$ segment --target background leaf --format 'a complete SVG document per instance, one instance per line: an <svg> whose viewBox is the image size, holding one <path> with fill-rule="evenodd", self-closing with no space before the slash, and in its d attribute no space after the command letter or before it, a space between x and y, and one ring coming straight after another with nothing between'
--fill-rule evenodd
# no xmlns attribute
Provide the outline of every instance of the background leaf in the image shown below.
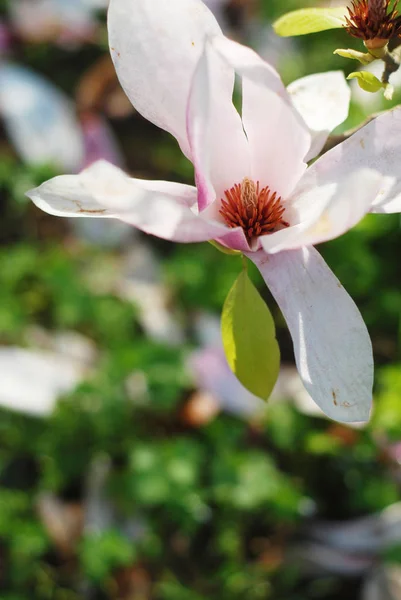
<svg viewBox="0 0 401 600"><path fill-rule="evenodd" d="M345 25L345 21L344 16L346 12L346 7L335 7L333 8L313 8L296 10L285 14L278 19L273 25L275 32L279 35L284 37L302 35L333 29L340 28Z"/></svg>
<svg viewBox="0 0 401 600"><path fill-rule="evenodd" d="M341 57L348 58L354 60L358 60L361 64L366 65L371 63L375 60L375 57L368 53L363 53L349 48L347 49L337 49L333 52Z"/></svg>
<svg viewBox="0 0 401 600"><path fill-rule="evenodd" d="M384 87L383 84L376 76L369 72L365 71L360 71L358 72L354 72L348 75L347 79L352 79L356 78L360 87L364 90L368 92L374 93L378 91Z"/></svg>
<svg viewBox="0 0 401 600"><path fill-rule="evenodd" d="M223 343L228 363L238 379L250 392L263 399L268 400L278 376L280 360L279 347L275 335L275 328L273 319L267 306L250 280L245 269L238 277L228 295L224 304L222 316L222 331Z"/></svg>

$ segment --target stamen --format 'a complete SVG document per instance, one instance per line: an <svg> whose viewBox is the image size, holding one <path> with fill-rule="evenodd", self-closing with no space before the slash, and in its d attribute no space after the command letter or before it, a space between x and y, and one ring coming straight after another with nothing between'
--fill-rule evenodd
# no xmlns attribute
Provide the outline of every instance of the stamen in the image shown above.
<svg viewBox="0 0 401 600"><path fill-rule="evenodd" d="M288 227L289 223L282 218L285 209L282 205L282 200L275 191L273 194L268 186L260 189L260 184L245 177L241 184L235 184L231 189L224 191L226 199L221 199L221 207L219 212L222 216L229 227L241 227L249 240L265 234L271 233L283 227Z"/></svg>

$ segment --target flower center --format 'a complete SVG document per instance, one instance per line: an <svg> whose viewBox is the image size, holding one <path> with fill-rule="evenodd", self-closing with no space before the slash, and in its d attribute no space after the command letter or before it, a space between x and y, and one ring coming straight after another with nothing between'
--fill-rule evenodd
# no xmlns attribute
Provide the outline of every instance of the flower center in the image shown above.
<svg viewBox="0 0 401 600"><path fill-rule="evenodd" d="M269 187L260 188L259 180L256 184L251 180L245 177L241 184L236 184L228 190L224 192L226 199L221 199L221 207L219 212L222 216L229 227L242 227L248 240L265 234L272 233L280 228L289 226L288 222L284 221L282 217L285 210L281 203L281 197L276 192L272 193Z"/></svg>
<svg viewBox="0 0 401 600"><path fill-rule="evenodd" d="M398 0L391 5L391 0L352 0L351 5L348 9L349 15L346 19L346 23L345 27L350 35L360 38L368 42L372 40L379 44L378 40L385 40L387 41L393 37L400 35L401 31L401 17L397 11Z"/></svg>

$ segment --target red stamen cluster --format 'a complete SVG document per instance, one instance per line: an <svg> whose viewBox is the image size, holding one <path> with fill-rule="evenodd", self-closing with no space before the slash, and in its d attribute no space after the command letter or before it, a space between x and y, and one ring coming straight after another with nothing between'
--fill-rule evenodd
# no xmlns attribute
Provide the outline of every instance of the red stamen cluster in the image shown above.
<svg viewBox="0 0 401 600"><path fill-rule="evenodd" d="M288 227L289 223L283 220L282 217L285 210L281 203L281 199L276 192L272 193L269 187L260 188L259 182L255 183L246 177L241 184L236 184L230 189L225 191L226 199L222 199L220 213L229 227L242 227L248 240L273 232L281 226Z"/></svg>
<svg viewBox="0 0 401 600"><path fill-rule="evenodd" d="M349 17L346 17L346 29L349 34L355 37L365 40L373 40L375 39L388 40L401 34L401 16L398 12L397 7L399 0L396 0L391 8L391 0L352 0L350 9L348 7Z"/></svg>

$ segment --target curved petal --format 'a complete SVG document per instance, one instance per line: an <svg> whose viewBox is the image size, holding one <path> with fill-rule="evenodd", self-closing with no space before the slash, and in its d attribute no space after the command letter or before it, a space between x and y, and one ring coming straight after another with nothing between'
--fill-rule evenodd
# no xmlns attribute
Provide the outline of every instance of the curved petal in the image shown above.
<svg viewBox="0 0 401 600"><path fill-rule="evenodd" d="M272 234L261 237L261 243L266 252L272 253L314 245L338 237L356 225L370 210L372 196L379 193L382 179L378 173L368 169L361 169L355 173L343 173L341 178L319 183L315 178L315 170L313 165L302 180L292 196L288 201L289 206L285 213L290 222L296 225L281 230Z"/></svg>
<svg viewBox="0 0 401 600"><path fill-rule="evenodd" d="M56 177L27 193L37 206L48 213L59 216L80 217L117 218L147 233L165 239L180 242L198 242L220 237L231 231L227 227L197 215L192 209L196 201L196 188L182 184L160 181L153 182L129 178L123 171L104 161L99 161L78 175L68 175Z"/></svg>
<svg viewBox="0 0 401 600"><path fill-rule="evenodd" d="M401 193L395 196L392 200L383 202L378 201L375 205L371 207L370 212L373 213L384 214L401 213Z"/></svg>
<svg viewBox="0 0 401 600"><path fill-rule="evenodd" d="M292 82L287 88L294 106L304 119L312 134L312 142L306 160L310 160L318 155L332 130L345 121L348 116L351 93L349 86L342 71L332 71L324 73L312 74Z"/></svg>
<svg viewBox="0 0 401 600"><path fill-rule="evenodd" d="M199 191L198 204L200 212L213 201L224 197L224 191L231 188L234 184L241 182L243 178L250 175L250 165L248 147L240 116L232 102L235 75L234 71L215 50L211 44L207 41L194 75L188 104L187 119L188 134L195 171L197 186Z"/></svg>
<svg viewBox="0 0 401 600"><path fill-rule="evenodd" d="M368 332L357 307L320 255L313 247L268 256L262 252L247 255L258 268L281 309L285 318L293 340L296 363L305 387L315 402L329 417L342 422L368 421L372 399L373 371L373 360L371 344Z"/></svg>
<svg viewBox="0 0 401 600"><path fill-rule="evenodd" d="M135 108L146 118L175 136L187 157L191 158L186 130L186 109L191 81L207 36L221 34L220 28L211 12L200 0L111 0L108 18L109 39L111 55L120 81L125 91Z"/></svg>
<svg viewBox="0 0 401 600"><path fill-rule="evenodd" d="M221 243L227 247L231 249L238 250L242 252L247 252L251 251L250 246L244 232L242 228L238 227L230 230L226 233L217 238L216 237L216 241Z"/></svg>
<svg viewBox="0 0 401 600"><path fill-rule="evenodd" d="M217 37L212 41L215 47L242 78L242 120L249 143L253 180L259 180L263 186L267 185L281 196L286 197L292 190L306 169L304 158L310 147L310 134L303 120L293 106L289 96L276 71L253 51L223 37Z"/></svg>
<svg viewBox="0 0 401 600"><path fill-rule="evenodd" d="M315 174L315 181L309 179L310 186L329 181L333 182L349 173L362 173L364 169L368 169L378 174L381 179L380 189L371 190L361 181L365 193L370 195L371 212L399 212L401 208L401 172L400 167L401 145L401 108L399 106L381 115L356 132L348 139L325 154L312 166Z"/></svg>
<svg viewBox="0 0 401 600"><path fill-rule="evenodd" d="M323 155L309 168L288 200L286 214L293 227L271 234L260 239L266 252L276 252L318 243L335 238L344 233L352 227L368 212L401 212L401 174L400 167L401 145L401 108L397 107L377 118L354 134L350 138Z"/></svg>

